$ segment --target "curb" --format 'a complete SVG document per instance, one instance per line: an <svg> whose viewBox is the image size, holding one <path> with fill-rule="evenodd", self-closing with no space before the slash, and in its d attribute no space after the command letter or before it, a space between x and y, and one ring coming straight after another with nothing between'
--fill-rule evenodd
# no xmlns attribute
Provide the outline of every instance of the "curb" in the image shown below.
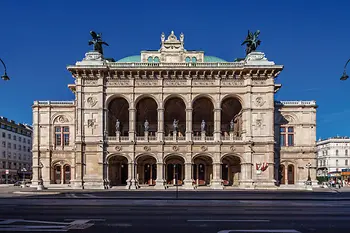
<svg viewBox="0 0 350 233"><path fill-rule="evenodd" d="M21 194L32 195L30 194L39 195L37 194L42 195L51 195L62 194L59 192L38 192L40 191L36 192L34 191L30 192L20 191L16 191L12 193L15 194Z"/></svg>

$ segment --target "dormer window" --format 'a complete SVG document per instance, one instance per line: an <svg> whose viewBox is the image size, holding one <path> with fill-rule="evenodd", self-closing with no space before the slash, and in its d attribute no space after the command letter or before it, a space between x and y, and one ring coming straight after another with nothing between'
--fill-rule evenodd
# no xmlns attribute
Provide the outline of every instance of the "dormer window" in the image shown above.
<svg viewBox="0 0 350 233"><path fill-rule="evenodd" d="M192 60L191 59L190 57L186 57L185 62L188 63Z"/></svg>
<svg viewBox="0 0 350 233"><path fill-rule="evenodd" d="M154 62L153 61L153 57L149 56L151 57L148 57L147 61L150 63Z"/></svg>
<svg viewBox="0 0 350 233"><path fill-rule="evenodd" d="M156 57L152 60L156 63L159 63L160 61L159 57Z"/></svg>
<svg viewBox="0 0 350 233"><path fill-rule="evenodd" d="M197 62L197 58L196 57L192 57L192 62L195 63Z"/></svg>

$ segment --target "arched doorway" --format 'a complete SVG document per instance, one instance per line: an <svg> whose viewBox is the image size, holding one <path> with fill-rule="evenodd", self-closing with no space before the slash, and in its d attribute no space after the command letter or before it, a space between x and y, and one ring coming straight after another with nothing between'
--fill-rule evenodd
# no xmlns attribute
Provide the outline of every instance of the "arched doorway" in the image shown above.
<svg viewBox="0 0 350 233"><path fill-rule="evenodd" d="M242 106L240 102L237 98L232 97L228 97L223 100L221 104L221 133L222 131L224 136L228 136L231 131L235 137L240 137L242 133Z"/></svg>
<svg viewBox="0 0 350 233"><path fill-rule="evenodd" d="M201 134L201 127L203 120L205 123L205 131L207 136L211 136L213 135L214 127L214 113L213 111L214 107L212 101L207 97L200 97L193 102L192 119L192 127L194 134L194 136L200 136Z"/></svg>
<svg viewBox="0 0 350 233"><path fill-rule="evenodd" d="M149 97L145 97L138 101L136 107L136 127L137 135L140 136L144 136L145 134L145 122L147 119L149 127L148 132L149 132L149 136L156 136L158 125L157 120L158 122L158 115L157 108L158 108L157 104L155 100Z"/></svg>
<svg viewBox="0 0 350 233"><path fill-rule="evenodd" d="M147 185L152 186L156 184L157 174L156 160L154 157L147 155L142 155L144 156L140 156L137 160L137 175L138 181L140 185Z"/></svg>
<svg viewBox="0 0 350 233"><path fill-rule="evenodd" d="M225 186L238 186L241 178L241 161L239 157L237 156L231 155L227 155L222 159L221 174L221 178Z"/></svg>
<svg viewBox="0 0 350 233"><path fill-rule="evenodd" d="M285 183L285 178L286 180L285 173L285 167L282 163L279 167L279 178L280 184L284 185Z"/></svg>
<svg viewBox="0 0 350 233"><path fill-rule="evenodd" d="M203 186L210 185L212 178L212 162L213 164L211 157L210 157L206 155L198 155L200 156L196 156L193 160L193 170L192 168L194 183L198 186Z"/></svg>
<svg viewBox="0 0 350 233"><path fill-rule="evenodd" d="M71 166L67 164L63 166L64 176L64 180L63 178L64 184L70 184L71 176Z"/></svg>
<svg viewBox="0 0 350 233"><path fill-rule="evenodd" d="M61 184L62 172L61 174L62 170L62 166L59 164L55 164L53 170L54 170L54 174L53 178L54 184Z"/></svg>
<svg viewBox="0 0 350 233"><path fill-rule="evenodd" d="M176 155L172 155L168 157L165 160L166 168L165 166L166 181L167 185L181 185L183 184L184 176L185 176L184 171L185 173L184 166L184 159L180 156Z"/></svg>
<svg viewBox="0 0 350 233"><path fill-rule="evenodd" d="M181 98L177 97L174 97L169 99L165 102L164 121L164 125L165 135L168 136L172 136L174 131L174 119L175 121L176 119L178 128L177 129L177 133L179 137L183 137L185 136L186 128L186 106L184 102Z"/></svg>
<svg viewBox="0 0 350 233"><path fill-rule="evenodd" d="M287 171L288 175L287 173L288 184L295 184L294 175L294 171L295 173L294 169L294 165L290 164L289 164L287 168Z"/></svg>
<svg viewBox="0 0 350 233"><path fill-rule="evenodd" d="M108 177L110 186L122 186L127 185L128 175L128 160L124 156L118 155L114 155L108 159Z"/></svg>
<svg viewBox="0 0 350 233"><path fill-rule="evenodd" d="M120 136L128 136L129 130L129 105L126 99L118 97L114 99L109 103L108 108L108 115L107 113L108 119L108 135L111 136L116 136L116 125L117 119L119 122L119 126Z"/></svg>

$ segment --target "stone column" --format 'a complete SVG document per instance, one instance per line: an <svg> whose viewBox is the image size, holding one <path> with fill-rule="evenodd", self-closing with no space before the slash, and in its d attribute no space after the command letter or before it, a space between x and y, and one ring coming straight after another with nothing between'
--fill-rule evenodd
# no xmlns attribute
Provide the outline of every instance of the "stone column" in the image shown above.
<svg viewBox="0 0 350 233"><path fill-rule="evenodd" d="M129 178L130 180L128 186L127 184L127 188L132 189L137 189L135 177L135 165L134 161L133 161L129 163L129 168L130 172L128 173L130 173Z"/></svg>
<svg viewBox="0 0 350 233"><path fill-rule="evenodd" d="M134 108L129 108L129 141L131 141L135 142L136 140L135 132L136 124L136 109Z"/></svg>
<svg viewBox="0 0 350 233"><path fill-rule="evenodd" d="M164 141L164 108L159 108L157 109L158 111L158 122L157 135L158 141Z"/></svg>
<svg viewBox="0 0 350 233"><path fill-rule="evenodd" d="M186 108L186 141L192 141L192 133L193 135L192 128L192 108Z"/></svg>
<svg viewBox="0 0 350 233"><path fill-rule="evenodd" d="M223 187L221 177L221 163L217 162L216 162L214 163L213 164L213 178L211 182L211 188L214 189L223 189Z"/></svg>
<svg viewBox="0 0 350 233"><path fill-rule="evenodd" d="M194 189L192 177L192 163L187 163L183 164L185 165L185 176L183 188L186 189Z"/></svg>
<svg viewBox="0 0 350 233"><path fill-rule="evenodd" d="M216 108L212 111L214 111L214 132L213 137L214 135L214 141L221 141L221 108Z"/></svg>
<svg viewBox="0 0 350 233"><path fill-rule="evenodd" d="M159 162L158 164L157 162L157 176L155 188L158 189L165 189L165 187L164 182L165 184L164 177L164 168L163 170L164 165L163 162Z"/></svg>
<svg viewBox="0 0 350 233"><path fill-rule="evenodd" d="M241 163L241 180L239 181L239 185L245 188L252 188L253 183L252 176L252 164L250 163Z"/></svg>

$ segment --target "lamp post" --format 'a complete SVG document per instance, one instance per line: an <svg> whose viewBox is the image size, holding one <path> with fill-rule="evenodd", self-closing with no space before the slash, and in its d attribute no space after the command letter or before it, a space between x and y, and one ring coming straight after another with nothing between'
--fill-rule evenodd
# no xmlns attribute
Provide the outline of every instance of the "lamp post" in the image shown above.
<svg viewBox="0 0 350 233"><path fill-rule="evenodd" d="M25 172L28 170L26 168L22 168L21 170L22 174L23 185L25 188Z"/></svg>
<svg viewBox="0 0 350 233"><path fill-rule="evenodd" d="M173 167L175 171L175 179L176 193L176 199L178 199L178 172L176 168L177 168L176 164L174 164Z"/></svg>
<svg viewBox="0 0 350 233"><path fill-rule="evenodd" d="M347 66L350 61L350 58L345 64L343 73L340 79L340 80L344 81L348 79L349 77L346 72L346 68Z"/></svg>
<svg viewBox="0 0 350 233"><path fill-rule="evenodd" d="M6 66L2 59L0 57L0 62L1 62L4 68L4 74L0 77L5 81L11 80L10 79L8 75L7 76L7 71Z"/></svg>
<svg viewBox="0 0 350 233"><path fill-rule="evenodd" d="M306 167L308 170L308 177L306 183L308 185L312 185L312 183L310 173L311 163L308 163L306 166Z"/></svg>

